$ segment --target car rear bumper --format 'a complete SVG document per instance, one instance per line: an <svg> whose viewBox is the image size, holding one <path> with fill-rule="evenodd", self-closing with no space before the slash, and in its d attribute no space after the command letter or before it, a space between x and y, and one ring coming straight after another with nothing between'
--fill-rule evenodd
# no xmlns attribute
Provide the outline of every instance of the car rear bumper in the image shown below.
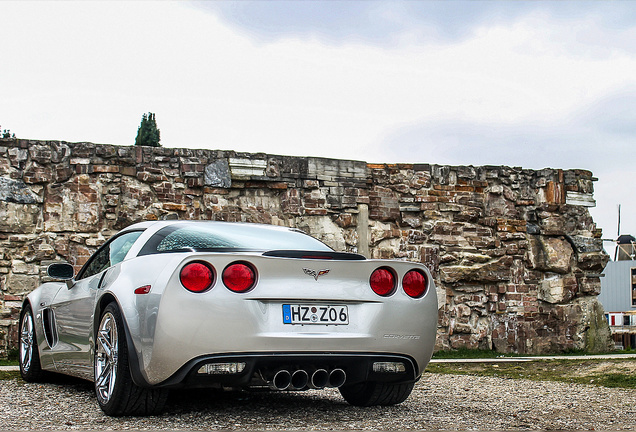
<svg viewBox="0 0 636 432"><path fill-rule="evenodd" d="M396 383L414 382L422 372L414 360L406 355L375 353L252 353L224 354L204 356L191 360L169 378L153 387L179 388L231 387L267 387L280 390L303 390L309 388L336 387L369 381ZM275 377L281 371L300 378L294 383L290 382L288 386L275 381ZM216 365L239 365L238 369L233 373L217 373ZM304 374L306 374L307 383L303 385ZM214 369L214 373L208 373L209 369ZM215 365L211 368L206 368L206 365ZM316 383L312 382L312 378L316 378ZM320 380L316 374L320 374Z"/></svg>

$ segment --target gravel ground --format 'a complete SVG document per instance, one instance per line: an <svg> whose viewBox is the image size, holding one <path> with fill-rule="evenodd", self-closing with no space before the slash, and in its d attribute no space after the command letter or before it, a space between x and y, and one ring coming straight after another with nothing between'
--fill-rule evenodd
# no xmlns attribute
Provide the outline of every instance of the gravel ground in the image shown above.
<svg viewBox="0 0 636 432"><path fill-rule="evenodd" d="M90 383L66 378L47 384L27 384L19 380L0 380L0 430L52 429L57 430L208 430L231 429L272 430L400 430L413 429L436 430L499 430L518 429L541 430L636 430L636 390L602 388L591 385L578 385L548 382L426 373L416 386L410 398L403 404L391 407L358 408L347 405L336 390L296 392L235 393L203 391L173 392L163 415L156 417L109 418L98 407Z"/></svg>

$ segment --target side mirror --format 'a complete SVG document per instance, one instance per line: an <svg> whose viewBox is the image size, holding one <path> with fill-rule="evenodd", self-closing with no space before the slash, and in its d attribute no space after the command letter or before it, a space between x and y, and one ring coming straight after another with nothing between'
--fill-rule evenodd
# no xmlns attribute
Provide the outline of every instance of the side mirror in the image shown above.
<svg viewBox="0 0 636 432"><path fill-rule="evenodd" d="M47 271L48 276L55 279L62 280L69 280L73 279L74 275L74 269L72 265L68 263L53 263L48 266Z"/></svg>

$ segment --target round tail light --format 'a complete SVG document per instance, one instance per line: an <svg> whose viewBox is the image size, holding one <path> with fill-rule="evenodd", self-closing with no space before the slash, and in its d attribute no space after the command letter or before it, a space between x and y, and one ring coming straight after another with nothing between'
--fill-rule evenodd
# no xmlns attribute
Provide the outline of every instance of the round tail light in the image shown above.
<svg viewBox="0 0 636 432"><path fill-rule="evenodd" d="M396 278L392 270L386 267L380 267L374 271L371 275L370 280L370 285L373 291L377 294L381 296L387 296L393 294L396 284Z"/></svg>
<svg viewBox="0 0 636 432"><path fill-rule="evenodd" d="M233 263L227 266L223 272L222 279L227 288L234 292L242 293L248 291L255 285L256 279L256 274L253 268L248 264L241 262Z"/></svg>
<svg viewBox="0 0 636 432"><path fill-rule="evenodd" d="M188 290L192 292L199 293L206 291L211 287L214 281L214 272L207 264L200 262L191 262L182 268L180 275L180 280L183 286Z"/></svg>
<svg viewBox="0 0 636 432"><path fill-rule="evenodd" d="M428 282L426 274L420 270L409 270L405 275L402 281L402 285L405 293L409 296L413 298L417 298L421 297L426 293L428 286Z"/></svg>

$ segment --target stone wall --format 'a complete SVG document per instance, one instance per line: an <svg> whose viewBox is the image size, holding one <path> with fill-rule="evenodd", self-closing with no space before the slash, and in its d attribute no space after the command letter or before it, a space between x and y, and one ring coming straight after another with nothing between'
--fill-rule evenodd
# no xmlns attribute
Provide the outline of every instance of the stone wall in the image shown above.
<svg viewBox="0 0 636 432"><path fill-rule="evenodd" d="M586 207L593 205L593 177L589 171L552 169L534 170L496 166L446 166L423 164L369 164L359 161L239 153L231 151L133 147L0 138L0 356L16 346L18 314L22 298L42 281L49 262L66 259L79 269L95 249L114 232L134 222L170 218L256 222L298 227L341 251L355 251L373 258L397 258L423 262L431 269L438 285L439 321L437 348L492 348L502 352L541 353L578 349L598 350L608 348L609 334L597 297L600 287L599 275L607 261L598 232Z"/></svg>

